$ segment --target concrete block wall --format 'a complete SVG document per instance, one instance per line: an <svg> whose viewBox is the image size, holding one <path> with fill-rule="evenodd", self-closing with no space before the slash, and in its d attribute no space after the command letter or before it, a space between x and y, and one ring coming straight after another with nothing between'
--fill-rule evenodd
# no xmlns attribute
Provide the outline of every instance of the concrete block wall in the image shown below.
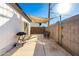
<svg viewBox="0 0 79 59"><path fill-rule="evenodd" d="M58 36L58 32L60 32L60 30L57 30L58 26L58 23L55 24L48 27L47 30L49 30L51 34L50 35L51 38L56 40L57 43L58 41L58 43L63 45L61 46L66 49L68 51L73 55L79 55L79 15L75 15L75 16L69 18L63 21L62 20L62 25L63 29L62 30L61 29L62 33L63 36L61 41L60 36L59 34ZM58 38L59 38L59 39L58 40ZM61 43L61 42L62 42L63 43Z"/></svg>
<svg viewBox="0 0 79 59"><path fill-rule="evenodd" d="M58 23L51 25L45 29L50 32L50 38L57 40L55 41L58 42Z"/></svg>

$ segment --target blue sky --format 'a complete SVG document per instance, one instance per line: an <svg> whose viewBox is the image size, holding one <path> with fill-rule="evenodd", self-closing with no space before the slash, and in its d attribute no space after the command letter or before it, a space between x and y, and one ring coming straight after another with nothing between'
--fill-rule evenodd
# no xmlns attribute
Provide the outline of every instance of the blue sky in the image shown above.
<svg viewBox="0 0 79 59"><path fill-rule="evenodd" d="M67 13L63 14L62 15L62 20L66 20L65 19L73 16L79 14L79 3L72 3L70 9ZM57 17L53 19L50 21L50 24L55 23L59 20L59 18L57 14L53 14L52 17ZM56 5L52 11L56 12L56 7L57 7ZM62 11L63 11L63 10L62 9Z"/></svg>
<svg viewBox="0 0 79 59"><path fill-rule="evenodd" d="M46 17L47 19L48 15L48 3L19 3L19 5L23 10L25 13L30 15L37 16ZM75 15L78 14L79 14L79 3L73 3L72 5L71 3L71 8L68 13L62 15L62 20L63 20L70 17ZM50 21L50 24L54 24L55 23L59 20L59 16L56 14L51 14L51 17L56 17ZM57 5L56 3L54 7L51 11L56 12ZM43 26L47 26L47 23L43 24L41 25ZM53 3L52 5L54 5Z"/></svg>
<svg viewBox="0 0 79 59"><path fill-rule="evenodd" d="M48 4L46 3L19 3L20 7L21 6L25 13L26 13L30 15L36 16L47 17L48 16L48 12L46 11L48 11L47 7L48 9Z"/></svg>

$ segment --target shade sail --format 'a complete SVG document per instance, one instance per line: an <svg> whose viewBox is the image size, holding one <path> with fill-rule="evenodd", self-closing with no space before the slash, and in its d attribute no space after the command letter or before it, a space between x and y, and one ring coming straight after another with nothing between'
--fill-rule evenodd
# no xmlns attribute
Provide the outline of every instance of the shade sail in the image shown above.
<svg viewBox="0 0 79 59"><path fill-rule="evenodd" d="M41 17L35 16L30 16L32 21L33 22L40 23L44 23L48 22L48 20L50 19Z"/></svg>

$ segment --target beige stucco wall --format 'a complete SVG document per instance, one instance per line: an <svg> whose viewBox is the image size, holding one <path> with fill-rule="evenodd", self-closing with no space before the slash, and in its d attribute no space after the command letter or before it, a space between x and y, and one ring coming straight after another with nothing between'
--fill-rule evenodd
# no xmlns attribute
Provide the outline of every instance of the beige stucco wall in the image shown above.
<svg viewBox="0 0 79 59"><path fill-rule="evenodd" d="M61 44L62 44L62 48L63 47L67 50L73 55L79 55L79 15L76 15L76 16L69 18L63 21L62 22L62 28L63 26L62 32L62 36L63 34L62 40L59 38L58 40L58 36L60 37L60 35L58 35L58 31L57 29L58 27L58 23L55 24L50 26L50 27L47 28L47 30L49 30L51 34L50 37L55 40L57 40L55 41ZM59 31L60 33L60 30ZM61 43L61 42L62 42L63 43Z"/></svg>

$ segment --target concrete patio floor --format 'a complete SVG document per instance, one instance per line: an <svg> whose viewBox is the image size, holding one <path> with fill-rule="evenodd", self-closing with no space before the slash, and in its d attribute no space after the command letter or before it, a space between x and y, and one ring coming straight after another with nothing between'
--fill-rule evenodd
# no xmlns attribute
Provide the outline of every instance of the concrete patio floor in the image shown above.
<svg viewBox="0 0 79 59"><path fill-rule="evenodd" d="M36 35L32 35L32 37L28 40L27 41L24 45L23 47L15 47L9 51L5 54L3 55L6 56L71 56L71 54L70 54L56 43L54 40L50 39L48 39L44 38L42 34L37 35L39 34L34 34Z"/></svg>

